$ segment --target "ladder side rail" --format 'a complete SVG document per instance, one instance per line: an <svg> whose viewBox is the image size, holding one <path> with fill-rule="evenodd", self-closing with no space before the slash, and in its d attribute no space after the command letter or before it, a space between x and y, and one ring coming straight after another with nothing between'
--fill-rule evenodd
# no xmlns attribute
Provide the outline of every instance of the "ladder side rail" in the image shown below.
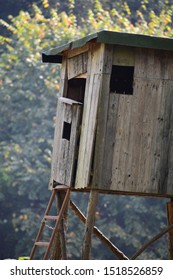
<svg viewBox="0 0 173 280"><path fill-rule="evenodd" d="M44 217L49 214L51 207L55 197L56 193L56 192L54 189L51 195L50 199L45 212Z"/></svg>
<svg viewBox="0 0 173 280"><path fill-rule="evenodd" d="M52 245L56 232L57 229L59 225L64 212L67 206L68 201L69 203L70 195L70 189L71 188L67 189L64 200L63 201L62 206L59 212L58 218L55 225L52 235L49 242L49 246L48 246L43 259L45 260L47 259ZM56 192L56 190L58 191L58 189L55 189L54 191Z"/></svg>
<svg viewBox="0 0 173 280"><path fill-rule="evenodd" d="M31 261L32 260L35 253L37 247L36 242L39 242L40 240L41 235L45 225L45 220L43 217L42 223L41 221L41 225L40 227L34 243L30 256ZM49 212L51 208L53 201L55 197L56 192L54 191L53 191L49 200L49 202L45 211L44 217L47 215L48 215Z"/></svg>

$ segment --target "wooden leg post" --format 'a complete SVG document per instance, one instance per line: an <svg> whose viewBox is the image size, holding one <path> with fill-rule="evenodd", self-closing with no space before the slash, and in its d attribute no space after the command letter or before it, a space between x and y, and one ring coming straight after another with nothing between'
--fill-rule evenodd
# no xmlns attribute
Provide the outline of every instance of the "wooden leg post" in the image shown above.
<svg viewBox="0 0 173 280"><path fill-rule="evenodd" d="M91 243L93 230L94 226L95 218L95 214L98 198L98 192L94 190L91 190L90 193L89 201L88 206L86 220L85 228L83 245L82 252L82 259L85 260L89 260L90 258Z"/></svg>
<svg viewBox="0 0 173 280"><path fill-rule="evenodd" d="M171 198L171 201L167 203L167 215L168 223L169 225L173 224L173 198ZM170 259L173 260L173 227L171 230L170 228L169 235L169 247Z"/></svg>

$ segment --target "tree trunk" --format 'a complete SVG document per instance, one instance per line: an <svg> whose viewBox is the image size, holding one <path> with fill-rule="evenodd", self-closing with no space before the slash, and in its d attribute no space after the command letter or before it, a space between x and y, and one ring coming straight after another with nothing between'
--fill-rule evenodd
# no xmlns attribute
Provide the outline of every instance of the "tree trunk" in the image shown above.
<svg viewBox="0 0 173 280"><path fill-rule="evenodd" d="M84 260L88 260L90 259L90 255L92 236L95 219L95 213L97 205L98 197L98 192L94 190L91 190L90 193L89 201L87 211L86 221L84 234L84 238L82 252L82 259Z"/></svg>

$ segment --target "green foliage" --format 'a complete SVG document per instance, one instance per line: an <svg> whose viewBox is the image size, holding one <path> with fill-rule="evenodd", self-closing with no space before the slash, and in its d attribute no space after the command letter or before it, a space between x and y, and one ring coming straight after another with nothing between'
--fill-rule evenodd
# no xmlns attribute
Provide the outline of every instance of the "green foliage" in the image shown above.
<svg viewBox="0 0 173 280"><path fill-rule="evenodd" d="M91 32L103 29L118 31L134 32L162 36L172 37L172 11L165 1L159 1L154 10L149 9L149 1L143 1L141 7L137 1L118 1L100 1L96 0L90 1L63 1L43 0L41 5L33 4L31 12L21 11L17 17L10 17L10 23L0 19L1 25L8 30L11 36L0 36L0 93L1 114L0 125L0 203L0 227L1 247L0 258L15 257L29 254L34 239L49 196L47 189L49 175L56 103L59 88L60 70L58 65L42 64L41 59L41 52L54 46L66 43L67 41L81 37ZM163 206L163 201L138 198L101 196L97 214L96 225L121 249L130 256L150 237L166 225L165 210ZM70 213L68 233L69 258L74 259L79 259L83 227L75 217ZM115 258L94 238L93 247L93 258ZM142 257L147 258L166 258L165 246L165 241L151 251L146 252ZM87 195L73 194L73 198L84 212L86 209ZM152 212L152 220L145 217L150 217ZM132 4L136 6L134 10Z"/></svg>

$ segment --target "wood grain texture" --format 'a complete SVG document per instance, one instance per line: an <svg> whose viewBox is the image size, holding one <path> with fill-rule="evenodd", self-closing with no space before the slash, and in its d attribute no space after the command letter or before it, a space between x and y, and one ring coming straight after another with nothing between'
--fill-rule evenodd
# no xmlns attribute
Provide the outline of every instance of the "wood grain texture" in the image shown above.
<svg viewBox="0 0 173 280"><path fill-rule="evenodd" d="M168 52L164 52L164 57L159 56L163 52L151 50L138 50L135 59L135 71L134 78L133 95L129 95L115 94L115 98L111 93L108 95L106 93L99 108L100 112L98 120L97 131L100 141L96 145L95 155L94 176L91 188L131 193L160 195L164 196L173 194L173 126L172 128L173 120L173 81L169 79L168 70L172 66L172 61L167 62ZM114 109L111 113L111 102L114 104ZM108 96L112 96L112 102L108 101Z"/></svg>
<svg viewBox="0 0 173 280"><path fill-rule="evenodd" d="M67 62L68 60L68 79L70 79L78 76L87 72L87 63L88 53L83 53L79 55L68 59Z"/></svg>
<svg viewBox="0 0 173 280"><path fill-rule="evenodd" d="M134 66L135 61L135 49L131 47L123 46L118 46L118 45L113 47L113 59L112 63L113 65L130 66Z"/></svg>
<svg viewBox="0 0 173 280"><path fill-rule="evenodd" d="M83 115L82 122L80 142L79 151L78 161L78 165L76 179L75 188L84 188L88 186L90 179L91 171L91 167L96 130L97 116L99 98L100 94L100 90L102 85L102 74L104 67L104 62L107 61L104 56L105 52L105 46L106 45L102 44L90 50L88 56L88 62L87 77L85 94Z"/></svg>
<svg viewBox="0 0 173 280"><path fill-rule="evenodd" d="M112 67L113 51L113 47L111 46L106 46L105 51L105 58L102 79L102 86L100 94L99 102L98 107L98 112L97 127L96 138L94 154L94 164L93 173L92 188L96 188L100 185L105 185L104 180L105 168L108 170L107 168L109 164L109 159L108 162L106 157L105 159L105 149L106 145L110 146L110 143L106 143L107 139L106 138L106 134L108 127L107 121L108 123L107 116L109 115L108 111L111 110L109 102L110 96L110 80ZM106 149L106 154L108 151L108 149Z"/></svg>
<svg viewBox="0 0 173 280"><path fill-rule="evenodd" d="M61 128L60 125L58 121L61 117L62 116L62 112L57 98L57 106L55 124L54 137L52 153L51 162L51 169L49 183L48 189L52 189L53 186L54 176L56 177L56 167L59 150L59 148L57 145L58 140L58 136L61 130L62 130L62 126ZM64 57L63 56L62 63L60 79L60 82L59 97L66 96L67 94L67 85L68 81L67 76L67 59Z"/></svg>
<svg viewBox="0 0 173 280"><path fill-rule="evenodd" d="M172 52L168 51L163 51L159 50L147 49L139 48L135 50L135 77L141 78L156 79L160 79L164 80L166 79L173 80L173 57Z"/></svg>
<svg viewBox="0 0 173 280"><path fill-rule="evenodd" d="M72 186L74 179L74 172L75 164L77 149L77 143L79 135L79 128L81 120L81 103L74 102L67 99L67 103L65 98L59 98L58 107L57 121L54 141L53 154L52 159L51 174L50 187L54 186L53 185L53 181L69 186ZM71 124L71 130L70 139L63 138L64 122Z"/></svg>
<svg viewBox="0 0 173 280"><path fill-rule="evenodd" d="M57 168L59 153L60 149L59 136L62 131L63 127L63 122L59 122L59 121L63 116L63 108L60 103L61 102L58 102L57 109L56 118L55 129L54 136L53 149L51 161L51 171L49 185L49 189L52 189L53 187L53 183L55 179L57 176Z"/></svg>
<svg viewBox="0 0 173 280"><path fill-rule="evenodd" d="M172 120L172 94L169 94L173 85L171 81L163 82L159 80L139 79L135 79L134 97L130 96L126 97L120 96L118 110L118 117L116 125L115 144L112 169L112 182L110 188L111 189L122 191L142 193L164 194L173 194L172 179L173 179L172 160Z"/></svg>
<svg viewBox="0 0 173 280"><path fill-rule="evenodd" d="M152 167L151 162L153 161L154 153L154 143L156 142L157 134L157 120L159 112L159 100L161 100L162 86L160 82L144 80L142 81L136 78L135 82L134 95L126 98L120 97L119 104L117 126L113 165L113 175L111 188L113 186L119 190L138 192L157 192L156 184L151 184L151 173Z"/></svg>
<svg viewBox="0 0 173 280"><path fill-rule="evenodd" d="M103 184L103 170L105 166L104 157L105 139L106 135L107 123L107 118L109 106L109 90L110 74L103 74L102 81L102 90L100 96L98 108L98 116L97 127L96 138L94 154L94 160L93 177L92 184L93 188L97 188L98 186Z"/></svg>

